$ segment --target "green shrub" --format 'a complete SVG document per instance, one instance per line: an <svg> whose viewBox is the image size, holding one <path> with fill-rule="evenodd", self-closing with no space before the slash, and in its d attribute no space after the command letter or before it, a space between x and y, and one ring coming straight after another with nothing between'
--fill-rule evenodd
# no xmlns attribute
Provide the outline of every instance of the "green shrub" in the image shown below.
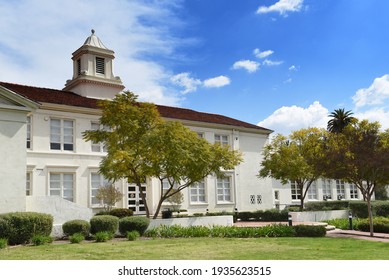
<svg viewBox="0 0 389 280"><path fill-rule="evenodd" d="M112 232L106 231L99 231L101 232L96 232L96 234L94 236L95 241L98 242L105 242L113 238L114 236Z"/></svg>
<svg viewBox="0 0 389 280"><path fill-rule="evenodd" d="M326 235L326 230L324 226L320 226L300 225L296 225L292 227L294 227L296 234L297 237L322 237Z"/></svg>
<svg viewBox="0 0 389 280"><path fill-rule="evenodd" d="M376 201L374 202L373 203L373 208L376 216L387 217L389 217L389 201Z"/></svg>
<svg viewBox="0 0 389 280"><path fill-rule="evenodd" d="M5 219L0 217L0 238L5 238L6 240L10 234L11 226L10 228L10 223Z"/></svg>
<svg viewBox="0 0 389 280"><path fill-rule="evenodd" d="M91 227L89 222L84 220L80 220L76 219L77 220L72 220L65 222L62 226L63 233L67 236L71 236L76 233L80 233L85 237L89 236L90 228Z"/></svg>
<svg viewBox="0 0 389 280"><path fill-rule="evenodd" d="M125 208L116 208L109 211L109 215L115 216L119 218L128 217L133 216L133 210Z"/></svg>
<svg viewBox="0 0 389 280"><path fill-rule="evenodd" d="M269 209L271 210L266 210L264 211L260 210L253 212L240 212L236 213L236 218L241 220L242 221L287 221L288 219L288 212L286 211L280 211L276 209Z"/></svg>
<svg viewBox="0 0 389 280"><path fill-rule="evenodd" d="M81 233L79 232L77 232L73 234L69 237L69 241L73 244L75 243L79 243L84 240L85 240L85 236Z"/></svg>
<svg viewBox="0 0 389 280"><path fill-rule="evenodd" d="M35 235L34 235L31 240L32 244L36 246L52 243L53 242L53 238L52 237L39 234Z"/></svg>
<svg viewBox="0 0 389 280"><path fill-rule="evenodd" d="M353 217L362 218L367 218L368 216L367 202L363 201L350 201L349 205L349 209L351 210Z"/></svg>
<svg viewBox="0 0 389 280"><path fill-rule="evenodd" d="M389 233L389 218L381 217L374 217L373 220L373 224L374 232L383 233ZM360 219L357 224L356 227L357 230L368 232L370 231L370 228L369 219Z"/></svg>
<svg viewBox="0 0 389 280"><path fill-rule="evenodd" d="M140 237L140 233L138 231L135 230L127 232L127 239L130 241L134 241Z"/></svg>
<svg viewBox="0 0 389 280"><path fill-rule="evenodd" d="M99 232L109 232L113 234L117 232L119 224L119 218L111 215L103 215L99 216L95 216L91 218L90 223L90 233L95 234Z"/></svg>
<svg viewBox="0 0 389 280"><path fill-rule="evenodd" d="M308 202L304 204L305 211L322 211L337 210L341 210L348 209L349 205L349 201L345 200L335 200L333 201L328 201L312 202Z"/></svg>
<svg viewBox="0 0 389 280"><path fill-rule="evenodd" d="M134 231L134 230L138 231L140 235L143 235L144 233L147 229L150 223L150 221L147 217L137 216L133 216L131 217L125 217L119 220L119 231L122 235L126 235L128 233L126 232Z"/></svg>
<svg viewBox="0 0 389 280"><path fill-rule="evenodd" d="M6 223L2 222L2 227L6 226L7 230L5 238L7 238L10 245L23 244L29 243L34 235L39 235L48 236L51 234L53 223L53 217L48 214L32 212L14 212L0 215L0 218L7 221Z"/></svg>
<svg viewBox="0 0 389 280"><path fill-rule="evenodd" d="M4 238L0 238L0 249L2 249L6 248L8 244L8 240Z"/></svg>

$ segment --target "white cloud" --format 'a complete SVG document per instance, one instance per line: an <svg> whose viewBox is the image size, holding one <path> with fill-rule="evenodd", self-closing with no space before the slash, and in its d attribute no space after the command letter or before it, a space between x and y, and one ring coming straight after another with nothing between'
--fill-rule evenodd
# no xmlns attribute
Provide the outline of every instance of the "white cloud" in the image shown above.
<svg viewBox="0 0 389 280"><path fill-rule="evenodd" d="M359 108L368 105L378 105L382 104L385 99L389 98L389 74L384 75L384 76L374 79L373 83L367 88L359 89L356 93L352 98L355 104L356 108Z"/></svg>
<svg viewBox="0 0 389 280"><path fill-rule="evenodd" d="M358 112L353 115L360 120L364 120L364 119L368 120L372 122L376 121L380 123L382 127L380 128L384 129L388 129L389 127L389 112L384 110L383 108L375 108L362 112Z"/></svg>
<svg viewBox="0 0 389 280"><path fill-rule="evenodd" d="M62 89L65 83L72 75L72 67L71 54L82 45L84 41L89 35L92 28L96 30L96 34L108 48L115 51L114 74L120 76L126 88L139 95L140 99L161 104L178 105L183 96L172 87L170 81L171 71L164 65L151 57L172 57L179 54L176 50L181 45L188 42L174 36L171 30L178 28L183 24L174 13L182 0L162 1L99 1L87 0L83 1L71 0L61 2L61 9L58 9L58 1L28 0L15 1L0 1L0 9L3 15L10 15L0 17L0 74L1 80L11 82L36 86Z"/></svg>
<svg viewBox="0 0 389 280"><path fill-rule="evenodd" d="M260 63L254 61L248 60L241 60L236 62L235 62L232 67L234 69L244 69L248 71L250 73L254 72L258 70L260 66Z"/></svg>
<svg viewBox="0 0 389 280"><path fill-rule="evenodd" d="M290 72L291 71L297 71L298 70L296 66L294 65L293 65L288 68Z"/></svg>
<svg viewBox="0 0 389 280"><path fill-rule="evenodd" d="M225 76L222 75L220 76L208 79L203 82L204 87L222 87L230 84L231 82L229 78Z"/></svg>
<svg viewBox="0 0 389 280"><path fill-rule="evenodd" d="M295 105L289 107L285 106L278 109L271 115L264 120L258 123L259 126L265 127L274 130L276 134L279 133L286 135L290 134L292 131L297 130L302 128L315 127L319 127L326 128L328 120L328 116L329 112L326 108L321 105L319 101L316 101L307 108L300 107Z"/></svg>
<svg viewBox="0 0 389 280"><path fill-rule="evenodd" d="M280 0L274 4L270 6L260 6L257 11L257 14L261 14L273 12L277 12L281 15L285 15L289 12L297 12L301 10L303 6L303 1L305 0Z"/></svg>
<svg viewBox="0 0 389 280"><path fill-rule="evenodd" d="M261 59L269 56L275 52L271 50L261 51L259 51L261 50L257 48L253 50L254 55L258 58L262 58Z"/></svg>
<svg viewBox="0 0 389 280"><path fill-rule="evenodd" d="M190 77L190 73L186 72L185 73L181 73L171 77L171 81L175 84L185 88L185 90L181 91L184 95L185 94L196 91L197 90L197 86L201 85L202 83L199 79L195 79Z"/></svg>
<svg viewBox="0 0 389 280"><path fill-rule="evenodd" d="M262 64L268 66L275 66L280 65L284 62L282 61L274 61L266 59L265 59Z"/></svg>

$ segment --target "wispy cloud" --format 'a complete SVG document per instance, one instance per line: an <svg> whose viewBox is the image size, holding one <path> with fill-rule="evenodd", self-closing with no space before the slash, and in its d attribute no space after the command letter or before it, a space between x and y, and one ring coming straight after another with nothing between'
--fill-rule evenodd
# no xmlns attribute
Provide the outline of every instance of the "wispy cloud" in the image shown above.
<svg viewBox="0 0 389 280"><path fill-rule="evenodd" d="M181 93L185 94L196 91L198 86L202 84L202 82L198 79L197 79L190 77L190 73L186 72L172 76L171 79L171 81L175 84L179 86L184 87L184 90L181 91Z"/></svg>
<svg viewBox="0 0 389 280"><path fill-rule="evenodd" d="M209 88L214 87L219 88L217 87L222 87L230 84L231 83L230 79L226 76L221 75L221 76L216 77L208 79L203 82L204 87L208 87Z"/></svg>
<svg viewBox="0 0 389 280"><path fill-rule="evenodd" d="M256 72L259 69L260 65L261 64L255 61L249 60L241 60L236 62L235 62L232 67L232 69L244 69L248 71L250 73Z"/></svg>
<svg viewBox="0 0 389 280"><path fill-rule="evenodd" d="M286 16L288 12L298 12L302 9L304 0L280 0L274 4L270 6L260 6L257 10L256 14L261 14L273 12L277 12L281 15L282 15Z"/></svg>
<svg viewBox="0 0 389 280"><path fill-rule="evenodd" d="M261 51L259 50L261 49L256 48L253 52L256 57L261 59L269 56L275 52L271 50Z"/></svg>
<svg viewBox="0 0 389 280"><path fill-rule="evenodd" d="M283 64L283 61L274 61L266 59L267 60L264 60L262 64L268 66L275 66Z"/></svg>

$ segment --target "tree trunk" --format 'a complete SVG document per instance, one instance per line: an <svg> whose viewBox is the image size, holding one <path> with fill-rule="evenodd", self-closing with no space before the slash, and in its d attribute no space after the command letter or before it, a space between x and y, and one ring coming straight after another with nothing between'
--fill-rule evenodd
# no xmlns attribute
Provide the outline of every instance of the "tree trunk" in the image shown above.
<svg viewBox="0 0 389 280"><path fill-rule="evenodd" d="M372 197L368 196L367 197L368 214L369 220L370 236L373 237L374 235L373 217L371 202L371 198Z"/></svg>
<svg viewBox="0 0 389 280"><path fill-rule="evenodd" d="M146 197L143 191L142 192L142 188L141 183L137 182L136 184L137 184L141 198L143 202L145 209L146 213L146 217L149 218L150 216L150 214L148 206L146 199Z"/></svg>

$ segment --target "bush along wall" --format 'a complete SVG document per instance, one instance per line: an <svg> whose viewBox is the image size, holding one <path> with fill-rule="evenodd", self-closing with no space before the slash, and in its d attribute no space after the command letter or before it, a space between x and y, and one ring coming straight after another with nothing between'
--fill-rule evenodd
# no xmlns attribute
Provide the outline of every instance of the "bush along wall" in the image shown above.
<svg viewBox="0 0 389 280"><path fill-rule="evenodd" d="M48 214L32 212L14 212L0 215L0 238L4 238L8 240L8 244L11 245L24 244L29 243L34 235L50 236L52 230L53 224L53 217Z"/></svg>
<svg viewBox="0 0 389 280"><path fill-rule="evenodd" d="M260 210L253 212L239 212L235 213L236 219L240 219L240 221L287 221L288 219L288 212L286 211L279 211L275 209L271 209L273 210L266 210L264 211Z"/></svg>
<svg viewBox="0 0 389 280"><path fill-rule="evenodd" d="M322 211L337 210L341 210L348 209L349 207L349 202L351 201L342 200L339 200L335 201L328 201L312 202L308 202L304 204L305 208L304 210L307 211Z"/></svg>

